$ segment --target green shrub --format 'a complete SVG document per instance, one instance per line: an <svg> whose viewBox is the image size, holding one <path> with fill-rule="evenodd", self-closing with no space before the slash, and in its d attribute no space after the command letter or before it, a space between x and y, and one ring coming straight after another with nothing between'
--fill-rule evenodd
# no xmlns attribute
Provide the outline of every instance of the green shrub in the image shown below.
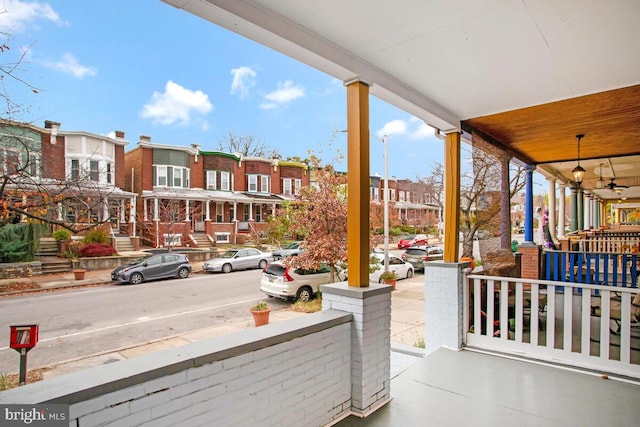
<svg viewBox="0 0 640 427"><path fill-rule="evenodd" d="M57 230L52 233L52 237L57 241L64 241L70 239L71 235L69 231L64 229L61 229Z"/></svg>
<svg viewBox="0 0 640 427"><path fill-rule="evenodd" d="M84 237L84 243L89 244L93 243L97 243L110 244L111 242L111 237L104 231L99 229L95 229L88 232Z"/></svg>
<svg viewBox="0 0 640 427"><path fill-rule="evenodd" d="M72 240L74 241L70 242L64 255L68 258L72 258L74 259L79 257L81 249L86 245L82 241L76 240Z"/></svg>

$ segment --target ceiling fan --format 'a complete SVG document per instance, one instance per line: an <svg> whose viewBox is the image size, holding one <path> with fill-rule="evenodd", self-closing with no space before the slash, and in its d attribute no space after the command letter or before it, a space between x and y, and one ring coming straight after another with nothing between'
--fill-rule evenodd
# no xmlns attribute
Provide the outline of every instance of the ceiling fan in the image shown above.
<svg viewBox="0 0 640 427"><path fill-rule="evenodd" d="M618 192L620 192L625 189L629 187L625 185L616 184L615 181L616 178L614 177L610 179L611 182L607 184L607 188L608 188L613 191Z"/></svg>

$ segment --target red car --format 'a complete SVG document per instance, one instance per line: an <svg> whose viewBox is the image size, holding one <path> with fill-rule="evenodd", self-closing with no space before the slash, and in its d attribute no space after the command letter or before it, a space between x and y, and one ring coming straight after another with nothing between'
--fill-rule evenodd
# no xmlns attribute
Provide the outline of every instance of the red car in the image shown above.
<svg viewBox="0 0 640 427"><path fill-rule="evenodd" d="M399 249L404 249L414 245L427 245L427 236L424 234L416 234L414 235L410 235L404 236L399 240L397 245Z"/></svg>

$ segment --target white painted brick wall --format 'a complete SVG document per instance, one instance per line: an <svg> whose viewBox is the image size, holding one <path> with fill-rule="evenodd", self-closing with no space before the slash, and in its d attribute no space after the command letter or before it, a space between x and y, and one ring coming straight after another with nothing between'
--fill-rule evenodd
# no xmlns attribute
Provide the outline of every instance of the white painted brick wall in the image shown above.
<svg viewBox="0 0 640 427"><path fill-rule="evenodd" d="M463 336L463 282L464 276L462 270L463 265L456 263L441 263L433 262L425 264L425 353L428 354L443 346L455 349L461 348Z"/></svg>
<svg viewBox="0 0 640 427"><path fill-rule="evenodd" d="M294 319L232 335L94 368L91 374L56 378L0 393L0 403L37 403L51 401L63 403L65 395L75 402L70 407L70 425L93 426L207 426L248 425L281 426L286 425L323 426L351 412L366 414L390 399L390 287L373 285L353 293L351 289L334 294L323 289L323 312L310 315L302 321ZM94 397L102 384L113 390L119 383L134 384ZM229 353L225 360L217 360L218 355ZM53 386L47 388L47 381L51 381Z"/></svg>
<svg viewBox="0 0 640 427"><path fill-rule="evenodd" d="M368 288L349 288L345 283L323 286L323 309L343 310L353 314L351 355L352 359L352 393L352 411L365 416L377 406L390 399L390 339L391 297L390 288L378 285L372 285Z"/></svg>
<svg viewBox="0 0 640 427"><path fill-rule="evenodd" d="M323 426L351 412L352 351L352 317L333 311L311 315L302 328L297 318L238 334L244 338L221 337L183 347L179 351L169 350L95 368L86 376L70 374L67 379L60 377L0 393L0 403L37 403L55 400L62 404L65 395L82 400L70 405L70 425L93 426L222 426L259 424L265 426ZM82 401L86 389L95 389L102 382L92 382L90 377L95 377L107 384L126 382L130 375L143 378L149 373L156 372L182 370L135 384ZM239 354L223 360L215 360L216 350ZM273 345L259 349L260 338ZM235 348L259 348L242 353ZM198 362L199 358L214 361L210 363ZM226 340L232 341L233 345L220 345ZM53 382L53 387L48 387L47 381Z"/></svg>
<svg viewBox="0 0 640 427"><path fill-rule="evenodd" d="M144 425L162 426L195 425L213 425L218 426L259 423L272 426L293 425L322 426L344 413L349 406L351 386L351 325L347 323L314 334L222 361L201 366L105 395L97 399L72 405L70 411L83 427L109 424L133 426ZM291 408L304 408L300 412Z"/></svg>

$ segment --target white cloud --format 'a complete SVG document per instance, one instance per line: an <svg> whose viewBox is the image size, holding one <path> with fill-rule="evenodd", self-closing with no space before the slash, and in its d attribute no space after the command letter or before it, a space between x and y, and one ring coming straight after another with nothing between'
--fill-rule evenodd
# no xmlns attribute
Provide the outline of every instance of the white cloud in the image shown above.
<svg viewBox="0 0 640 427"><path fill-rule="evenodd" d="M143 108L141 115L144 118L148 118L153 119L153 122L164 125L169 125L178 122L184 125L189 124L193 116L198 114L203 115L211 111L213 107L207 94L199 90L195 91L187 89L172 81L168 81L165 87L164 93L156 92L153 93L150 101Z"/></svg>
<svg viewBox="0 0 640 427"><path fill-rule="evenodd" d="M97 70L93 67L88 67L80 64L76 58L71 53L65 52L59 61L53 62L43 61L42 64L47 67L73 76L80 79L86 76L94 76L97 74Z"/></svg>
<svg viewBox="0 0 640 427"><path fill-rule="evenodd" d="M241 99L247 98L249 90L250 89L255 86L256 82L255 81L257 74L251 67L244 66L230 70L233 77L230 94L234 94L238 93Z"/></svg>
<svg viewBox="0 0 640 427"><path fill-rule="evenodd" d="M396 119L386 123L383 127L376 132L377 137L381 138L385 135L389 136L398 135L402 135L414 140L426 139L434 134L433 128L414 116L411 116L408 120L400 119Z"/></svg>
<svg viewBox="0 0 640 427"><path fill-rule="evenodd" d="M331 78L330 82L329 80L329 85L324 91L320 93L320 96L325 96L330 95L341 89L343 90L345 89L343 81L335 78Z"/></svg>
<svg viewBox="0 0 640 427"><path fill-rule="evenodd" d="M277 90L268 93L264 96L265 100L270 102L261 104L260 108L267 109L271 109L305 96L305 91L303 87L299 85L295 85L291 80L287 80L283 83L279 83Z"/></svg>
<svg viewBox="0 0 640 427"><path fill-rule="evenodd" d="M57 13L49 4L37 2L27 2L19 0L4 0L0 6L0 27L9 32L21 32L30 27L36 26L35 22L41 20L50 21L59 24L65 24Z"/></svg>
<svg viewBox="0 0 640 427"><path fill-rule="evenodd" d="M396 119L386 123L383 128L377 131L376 135L381 138L385 135L389 136L398 135L405 135L407 132L407 124L405 120L400 119Z"/></svg>

